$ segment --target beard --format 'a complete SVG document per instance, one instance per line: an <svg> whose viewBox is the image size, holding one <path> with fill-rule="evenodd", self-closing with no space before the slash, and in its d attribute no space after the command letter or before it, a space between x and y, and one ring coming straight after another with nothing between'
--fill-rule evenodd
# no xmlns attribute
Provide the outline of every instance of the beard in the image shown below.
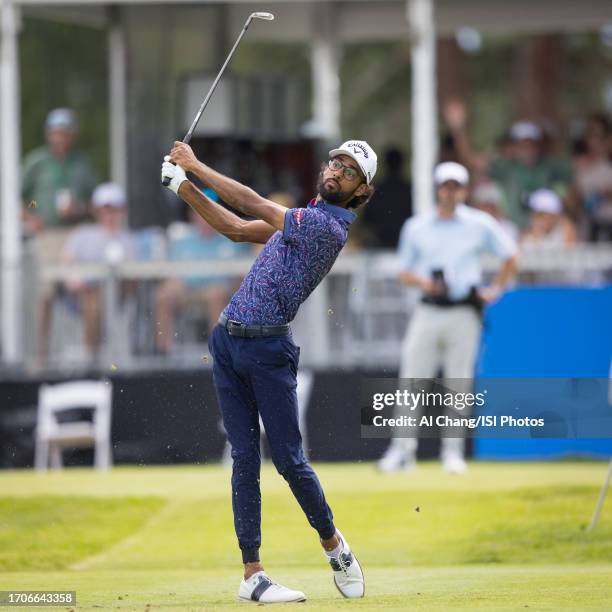
<svg viewBox="0 0 612 612"><path fill-rule="evenodd" d="M326 202L333 204L336 204L350 200L355 190L351 191L342 191L339 184L331 178L331 182L336 186L331 190L326 187L326 182L323 177L323 172L321 172L318 178L317 187L318 192Z"/></svg>

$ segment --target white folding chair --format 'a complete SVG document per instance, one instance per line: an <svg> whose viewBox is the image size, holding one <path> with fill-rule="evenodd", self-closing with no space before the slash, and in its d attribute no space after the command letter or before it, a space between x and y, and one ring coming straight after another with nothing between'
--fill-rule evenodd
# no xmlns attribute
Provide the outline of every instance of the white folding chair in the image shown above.
<svg viewBox="0 0 612 612"><path fill-rule="evenodd" d="M47 470L50 461L52 468L61 468L63 464L62 459L62 449L94 447L94 466L98 469L108 469L112 464L111 439L111 416L112 386L110 381L76 381L51 385L42 385L39 392L38 414L36 432L35 465L36 470ZM80 408L92 409L92 421L84 420L68 422L60 422L58 418L60 413Z"/></svg>

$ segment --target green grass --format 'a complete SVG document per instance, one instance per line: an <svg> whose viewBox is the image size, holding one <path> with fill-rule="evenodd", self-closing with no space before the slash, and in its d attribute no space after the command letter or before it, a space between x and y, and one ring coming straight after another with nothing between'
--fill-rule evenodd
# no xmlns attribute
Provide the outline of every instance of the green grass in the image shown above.
<svg viewBox="0 0 612 612"><path fill-rule="evenodd" d="M142 527L148 515L155 512L164 504L164 500L153 498L121 498L99 499L83 497L66 497L45 495L25 498L0 498L0 571L39 569L44 570L63 569L82 558L92 555L121 540Z"/></svg>
<svg viewBox="0 0 612 612"><path fill-rule="evenodd" d="M606 469L605 463L508 464L474 464L463 478L444 474L437 463L421 464L415 474L380 475L368 464L316 466L338 525L348 537L366 571L367 597L361 601L342 601L333 587L316 538L285 483L268 465L263 469L263 559L272 577L308 593L304 610L335 610L342 607L394 610L514 610L525 607L540 610L609 610L612 596L612 499L608 500L595 533L585 533ZM0 472L0 589L69 589L78 591L78 610L103 606L134 609L165 607L199 610L224 610L237 607L236 592L240 574L240 561L232 525L228 471L219 466L189 467L117 468L106 474L77 468L43 475L21 470Z"/></svg>

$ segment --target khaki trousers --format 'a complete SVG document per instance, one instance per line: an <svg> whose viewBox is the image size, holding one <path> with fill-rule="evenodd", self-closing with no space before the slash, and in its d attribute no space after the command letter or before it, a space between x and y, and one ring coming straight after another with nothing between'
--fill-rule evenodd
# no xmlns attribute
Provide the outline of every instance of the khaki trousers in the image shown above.
<svg viewBox="0 0 612 612"><path fill-rule="evenodd" d="M481 320L475 309L470 306L443 307L419 303L411 319L403 343L400 370L400 379L419 378L435 378L441 368L445 379L464 379L465 389L460 389L459 381L453 381L452 390L470 392L481 329ZM466 441L462 438L442 437L441 454L456 453L463 455ZM392 445L400 447L410 455L416 456L418 438L398 438L393 438ZM420 418L419 410L407 412L405 408L397 407L396 412L397 416L408 414Z"/></svg>

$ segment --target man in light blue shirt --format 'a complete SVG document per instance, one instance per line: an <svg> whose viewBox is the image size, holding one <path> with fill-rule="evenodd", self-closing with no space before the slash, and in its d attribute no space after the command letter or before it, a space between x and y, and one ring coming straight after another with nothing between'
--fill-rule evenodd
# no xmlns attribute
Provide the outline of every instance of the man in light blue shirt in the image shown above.
<svg viewBox="0 0 612 612"><path fill-rule="evenodd" d="M400 280L404 285L419 287L424 294L411 319L403 345L400 378L434 378L442 367L446 379L471 379L481 330L480 309L498 298L513 275L516 267L516 246L494 218L484 212L465 206L470 176L465 168L453 161L438 164L434 172L437 205L434 211L411 218L404 225L400 235L399 256L401 269ZM383 471L414 468L416 460L417 439L395 437L378 466ZM464 440L459 438L442 438L441 456L445 470L455 473L465 472ZM491 253L503 261L491 287L482 287L480 256L485 253Z"/></svg>

